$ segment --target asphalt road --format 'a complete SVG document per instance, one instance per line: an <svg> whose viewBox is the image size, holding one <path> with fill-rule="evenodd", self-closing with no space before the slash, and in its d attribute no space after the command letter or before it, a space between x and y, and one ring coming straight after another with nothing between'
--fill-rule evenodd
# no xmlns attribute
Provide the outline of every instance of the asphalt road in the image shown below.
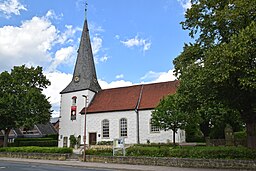
<svg viewBox="0 0 256 171"><path fill-rule="evenodd" d="M51 165L45 164L27 163L20 163L4 161L0 161L0 171L107 171L107 170L98 169L93 169L83 168L67 166ZM109 171L111 171L112 170L108 170Z"/></svg>
<svg viewBox="0 0 256 171"><path fill-rule="evenodd" d="M93 163L87 163L75 161L76 162L68 161L52 161L22 159L19 159L8 158L4 159L0 159L0 171L119 171L123 170L130 171L181 171L237 171L239 170L227 169L218 169L196 168L184 168L172 167L150 166L126 165L126 164L115 164Z"/></svg>

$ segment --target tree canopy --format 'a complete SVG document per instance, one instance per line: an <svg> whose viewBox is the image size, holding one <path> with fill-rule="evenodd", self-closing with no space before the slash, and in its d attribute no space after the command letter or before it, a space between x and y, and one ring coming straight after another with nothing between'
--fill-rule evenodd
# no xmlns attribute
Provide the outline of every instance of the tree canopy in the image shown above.
<svg viewBox="0 0 256 171"><path fill-rule="evenodd" d="M6 71L0 74L0 130L3 130L5 134L5 138L4 145L7 146L7 141L8 135L11 129L21 127L21 126L29 128L30 127L37 123L45 123L49 121L51 114L51 106L48 100L44 94L42 94L42 90L47 87L50 83L48 79L43 75L41 67L32 67L28 68L24 66L16 66L12 69L10 73Z"/></svg>
<svg viewBox="0 0 256 171"><path fill-rule="evenodd" d="M180 112L177 106L176 94L165 97L165 98L162 99L158 105L154 110L152 113L152 123L154 126L158 126L160 128L164 130L172 130L173 132L173 142L175 145L175 133L177 133L178 129L183 128L185 127L186 121L186 116L184 113Z"/></svg>
<svg viewBox="0 0 256 171"><path fill-rule="evenodd" d="M196 115L201 118L200 125L205 135L207 135L212 124L216 125L220 124L220 121L235 126L241 118L246 125L247 129L247 137L248 147L256 148L256 89L256 34L255 19L256 21L256 1L250 0L192 0L192 8L188 9L185 15L185 21L181 23L183 28L190 31L190 36L196 41L185 45L183 51L174 61L176 74L179 78L180 82L180 86L178 90L179 100L179 106L181 110L192 115Z"/></svg>

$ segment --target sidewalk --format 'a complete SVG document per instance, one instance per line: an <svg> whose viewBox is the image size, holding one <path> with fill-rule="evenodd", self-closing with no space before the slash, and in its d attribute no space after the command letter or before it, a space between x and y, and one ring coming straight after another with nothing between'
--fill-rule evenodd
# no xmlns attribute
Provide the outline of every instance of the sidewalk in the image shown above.
<svg viewBox="0 0 256 171"><path fill-rule="evenodd" d="M213 171L217 169L209 169L189 168L179 168L173 167L155 166L135 165L120 164L102 163L83 162L79 161L68 161L48 160L29 159L13 158L0 158L0 162L2 161L30 163L49 164L53 165L70 166L77 167L90 168L94 168L110 170L118 170L137 171L195 171L202 170Z"/></svg>

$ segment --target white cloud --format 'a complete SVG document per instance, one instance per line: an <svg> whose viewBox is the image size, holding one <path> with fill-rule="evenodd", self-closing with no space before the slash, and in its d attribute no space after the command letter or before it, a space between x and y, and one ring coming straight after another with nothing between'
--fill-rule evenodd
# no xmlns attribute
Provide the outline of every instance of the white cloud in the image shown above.
<svg viewBox="0 0 256 171"><path fill-rule="evenodd" d="M98 55L97 54L100 50L102 47L102 38L98 37L100 36L96 36L92 38L92 43L91 41L92 46L92 50L94 55Z"/></svg>
<svg viewBox="0 0 256 171"><path fill-rule="evenodd" d="M124 78L124 75L122 74L118 75L116 75L116 79Z"/></svg>
<svg viewBox="0 0 256 171"><path fill-rule="evenodd" d="M72 74L68 74L59 72L53 72L51 73L45 73L46 77L50 80L51 84L48 88L43 90L43 93L48 97L50 97L50 103L52 104L52 108L54 109L53 115L54 117L59 116L60 97L59 91L60 93L69 83L72 79Z"/></svg>
<svg viewBox="0 0 256 171"><path fill-rule="evenodd" d="M76 33L76 32L81 31L82 31L82 28L77 27L75 28L74 29L72 25L65 25L66 30L64 31L66 32L61 33L59 36L57 41L55 42L62 44L69 43L73 43L74 41L73 39Z"/></svg>
<svg viewBox="0 0 256 171"><path fill-rule="evenodd" d="M50 10L46 13L46 17L48 18L57 19L55 20L60 20L63 16L63 14L58 15L54 12L56 11Z"/></svg>
<svg viewBox="0 0 256 171"><path fill-rule="evenodd" d="M118 40L121 38L119 37L121 36L117 35L114 37Z"/></svg>
<svg viewBox="0 0 256 171"><path fill-rule="evenodd" d="M141 78L142 81L145 82L149 83L154 82L158 82L171 81L177 79L174 75L173 72L174 70L172 69L166 72L158 72L150 71L147 73L142 77Z"/></svg>
<svg viewBox="0 0 256 171"><path fill-rule="evenodd" d="M172 81L177 79L174 75L174 70L172 70L174 69L170 70L166 72L162 72L156 80L153 81L155 82L161 82L168 81Z"/></svg>
<svg viewBox="0 0 256 171"><path fill-rule="evenodd" d="M69 47L62 48L55 53L55 57L53 61L47 70L50 71L55 71L60 64L69 62L72 57L75 56L76 52L74 47L73 46L69 46Z"/></svg>
<svg viewBox="0 0 256 171"><path fill-rule="evenodd" d="M0 28L0 66L1 70L11 69L15 65L19 65L29 63L32 65L39 65L43 66L51 61L51 56L49 51L51 50L58 35L58 31L54 25L49 21L47 17L34 17L30 20L23 21L20 26L14 27L16 26L5 26Z"/></svg>
<svg viewBox="0 0 256 171"><path fill-rule="evenodd" d="M101 63L102 62L105 62L110 58L106 55L104 55L104 56L100 58Z"/></svg>
<svg viewBox="0 0 256 171"><path fill-rule="evenodd" d="M184 10L190 9L191 7L191 0L177 0L181 5L182 6Z"/></svg>
<svg viewBox="0 0 256 171"><path fill-rule="evenodd" d="M134 84L132 82L123 80L113 81L109 83L103 80L100 79L98 80L100 85L102 89L106 89L110 88L121 87L130 86Z"/></svg>
<svg viewBox="0 0 256 171"><path fill-rule="evenodd" d="M151 45L151 41L147 39L138 38L140 37L138 35L133 38L129 39L128 39L124 41L119 41L127 47L130 48L137 46L135 47L142 47L142 48L144 52L150 49Z"/></svg>
<svg viewBox="0 0 256 171"><path fill-rule="evenodd" d="M23 5L18 1L20 0L6 0L2 2L0 2L0 12L2 12L6 18L10 18L12 14L16 15L20 15L20 11L22 10L26 11L27 10L24 5Z"/></svg>
<svg viewBox="0 0 256 171"><path fill-rule="evenodd" d="M89 23L89 29L91 33L95 33L104 32L105 31L102 27L97 25L94 23Z"/></svg>

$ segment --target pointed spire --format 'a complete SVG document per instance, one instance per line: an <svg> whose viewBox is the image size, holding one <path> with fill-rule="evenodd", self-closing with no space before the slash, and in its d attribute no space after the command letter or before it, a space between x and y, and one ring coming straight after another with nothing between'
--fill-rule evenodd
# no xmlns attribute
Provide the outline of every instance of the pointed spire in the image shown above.
<svg viewBox="0 0 256 171"><path fill-rule="evenodd" d="M78 52L77 58L74 71L72 80L68 86L62 91L61 90L61 94L71 92L83 90L87 90L87 89L92 91L97 92L101 90L101 88L97 80L97 78L93 56L90 39L89 35L89 31L86 17L85 19L82 34L79 47Z"/></svg>
<svg viewBox="0 0 256 171"><path fill-rule="evenodd" d="M85 0L85 20L87 20L87 13L88 5L87 0Z"/></svg>

